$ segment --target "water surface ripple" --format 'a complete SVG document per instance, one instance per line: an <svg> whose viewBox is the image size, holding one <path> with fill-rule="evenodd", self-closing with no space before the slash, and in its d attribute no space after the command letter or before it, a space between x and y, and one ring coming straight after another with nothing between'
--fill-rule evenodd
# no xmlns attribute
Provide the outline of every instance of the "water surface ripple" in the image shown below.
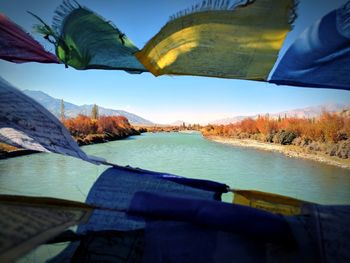
<svg viewBox="0 0 350 263"><path fill-rule="evenodd" d="M122 165L128 165L156 171L166 172L188 177L214 180L238 189L252 189L285 195L323 204L350 204L350 174L349 170L307 160L291 158L278 153L230 146L206 140L200 134L164 133L147 133L140 136L135 136L124 140L82 147L89 154L104 157L109 161ZM84 201L89 190L96 179L107 167L94 165L69 157L53 154L43 153L3 160L0 161L0 194L14 194L48 196L80 201ZM228 202L231 197L227 196L223 198Z"/></svg>

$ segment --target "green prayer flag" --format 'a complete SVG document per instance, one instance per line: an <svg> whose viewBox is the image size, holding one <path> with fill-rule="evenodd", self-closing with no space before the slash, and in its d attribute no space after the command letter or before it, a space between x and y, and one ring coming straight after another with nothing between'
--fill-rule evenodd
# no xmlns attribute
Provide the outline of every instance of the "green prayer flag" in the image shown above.
<svg viewBox="0 0 350 263"><path fill-rule="evenodd" d="M74 4L68 1L64 1L62 5L57 8L52 28L48 26L38 17L33 15L42 23L35 28L39 33L43 34L46 39L55 44L57 57L65 64L80 70L91 69L115 69L124 70L133 73L140 73L147 71L141 63L135 58L134 53L139 50L131 41L128 37L112 24L101 17L92 11L76 3Z"/></svg>

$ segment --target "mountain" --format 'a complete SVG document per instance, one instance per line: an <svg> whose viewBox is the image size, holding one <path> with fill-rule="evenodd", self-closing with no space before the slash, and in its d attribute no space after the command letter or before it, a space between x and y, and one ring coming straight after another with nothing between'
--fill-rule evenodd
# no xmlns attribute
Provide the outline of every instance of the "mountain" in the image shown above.
<svg viewBox="0 0 350 263"><path fill-rule="evenodd" d="M334 104L325 104L323 105L313 106L305 108L286 111L280 112L275 114L271 114L270 116L275 117L281 116L282 117L286 115L288 117L307 118L311 118L316 117L321 115L323 111L332 112L338 112L350 107L350 105Z"/></svg>
<svg viewBox="0 0 350 263"><path fill-rule="evenodd" d="M253 116L233 116L235 117L221 119L209 122L211 124L219 125L223 125L227 124L234 123L238 122L246 118L251 117Z"/></svg>
<svg viewBox="0 0 350 263"><path fill-rule="evenodd" d="M321 115L322 111L333 112L346 112L350 105L334 104L324 104L326 105L322 105L314 106L298 109L269 114L270 117L273 118L277 119L279 117L283 117L288 116L286 117L307 118L313 118ZM236 116L229 118L221 119L210 122L212 124L220 125L223 124L235 123L240 121L246 118L251 118L255 119L260 115L253 115L249 116ZM262 115L266 115L264 114L259 114Z"/></svg>
<svg viewBox="0 0 350 263"><path fill-rule="evenodd" d="M54 98L45 93L41 91L23 90L23 94L24 93L38 102L46 108L57 117L60 116L61 104L61 99ZM100 115L111 116L123 116L127 118L131 124L147 124L149 125L154 123L141 117L137 115L121 110L110 109L98 106L99 112ZM80 106L64 101L65 116L69 118L75 117L79 114L90 115L93 105L82 105Z"/></svg>

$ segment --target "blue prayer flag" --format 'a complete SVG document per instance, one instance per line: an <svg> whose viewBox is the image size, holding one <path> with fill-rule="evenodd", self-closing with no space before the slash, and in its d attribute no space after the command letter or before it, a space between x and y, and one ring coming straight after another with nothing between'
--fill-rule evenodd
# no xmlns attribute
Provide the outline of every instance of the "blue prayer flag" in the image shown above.
<svg viewBox="0 0 350 263"><path fill-rule="evenodd" d="M350 90L350 0L345 5L329 13L309 27L300 35L287 51L278 65L269 82L275 83L279 85L286 85L310 87L341 89Z"/></svg>

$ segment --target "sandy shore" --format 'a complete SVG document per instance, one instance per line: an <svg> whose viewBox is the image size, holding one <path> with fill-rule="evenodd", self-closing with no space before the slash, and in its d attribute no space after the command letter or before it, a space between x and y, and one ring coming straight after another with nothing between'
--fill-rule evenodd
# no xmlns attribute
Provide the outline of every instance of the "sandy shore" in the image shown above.
<svg viewBox="0 0 350 263"><path fill-rule="evenodd" d="M308 152L308 150L298 146L290 145L282 145L270 143L266 143L254 140L248 139L238 139L216 136L208 136L207 139L220 143L241 147L246 147L258 149L262 150L278 152L283 154L289 157L296 158L301 158L315 161L320 162L350 170L350 159L341 159L337 157L333 157L320 152Z"/></svg>

